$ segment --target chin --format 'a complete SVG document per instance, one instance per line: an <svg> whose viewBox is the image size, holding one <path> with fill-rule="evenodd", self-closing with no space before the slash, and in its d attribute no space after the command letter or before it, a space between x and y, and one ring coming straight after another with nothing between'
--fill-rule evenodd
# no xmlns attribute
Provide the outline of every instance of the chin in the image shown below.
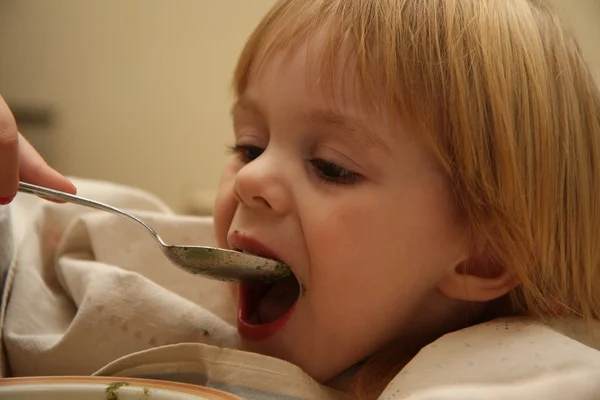
<svg viewBox="0 0 600 400"><path fill-rule="evenodd" d="M308 351L303 351L302 347L290 345L282 340L285 333L282 333L281 337L275 338L259 342L241 338L241 348L245 351L262 354L263 355L280 359L288 362L300 368L304 372L317 381L324 384L337 376L345 370L345 368L337 368L330 364L332 360L327 353L323 353L315 355Z"/></svg>

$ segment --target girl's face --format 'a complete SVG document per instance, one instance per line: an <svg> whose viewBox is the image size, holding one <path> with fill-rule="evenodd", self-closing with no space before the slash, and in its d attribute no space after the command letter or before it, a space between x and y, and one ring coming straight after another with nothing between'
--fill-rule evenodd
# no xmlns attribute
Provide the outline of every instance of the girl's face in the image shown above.
<svg viewBox="0 0 600 400"><path fill-rule="evenodd" d="M319 84L319 69L307 59L315 60L315 48L303 47L289 59L272 59L259 71L253 71L246 89L233 109L235 155L224 171L215 207L215 223L218 245L279 259L291 267L296 278L281 281L271 287L242 284L239 290L239 331L245 349L288 360L319 380L325 381L396 339L410 340L423 333L425 319L443 318L444 299L437 290L441 280L465 258L465 237L447 180L433 158L412 133L405 130L399 117L384 118L369 112L360 100L361 92L341 67L332 97Z"/></svg>

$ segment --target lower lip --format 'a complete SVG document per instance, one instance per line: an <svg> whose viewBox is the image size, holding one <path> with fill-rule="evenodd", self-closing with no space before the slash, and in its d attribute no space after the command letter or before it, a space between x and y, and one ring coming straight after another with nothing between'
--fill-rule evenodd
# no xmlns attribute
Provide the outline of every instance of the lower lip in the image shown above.
<svg viewBox="0 0 600 400"><path fill-rule="evenodd" d="M251 315L250 311L256 309L256 304L252 304L252 300L248 300L253 296L249 296L249 286L242 282L239 286L239 293L238 300L239 306L237 326L239 334L244 338L253 341L259 341L264 340L272 336L284 327L283 326L287 323L296 307L297 302L279 318L269 323L263 324L254 324L250 322Z"/></svg>

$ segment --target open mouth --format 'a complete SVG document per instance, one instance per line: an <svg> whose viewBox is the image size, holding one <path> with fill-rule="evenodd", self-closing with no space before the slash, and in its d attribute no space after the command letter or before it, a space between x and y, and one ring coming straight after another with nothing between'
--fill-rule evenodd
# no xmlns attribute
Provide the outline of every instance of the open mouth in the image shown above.
<svg viewBox="0 0 600 400"><path fill-rule="evenodd" d="M284 326L293 312L301 291L301 286L294 273L280 280L271 283L255 282L244 282L240 284L238 324L238 330L241 336L251 340L262 340L272 335ZM257 255L261 254L251 253Z"/></svg>

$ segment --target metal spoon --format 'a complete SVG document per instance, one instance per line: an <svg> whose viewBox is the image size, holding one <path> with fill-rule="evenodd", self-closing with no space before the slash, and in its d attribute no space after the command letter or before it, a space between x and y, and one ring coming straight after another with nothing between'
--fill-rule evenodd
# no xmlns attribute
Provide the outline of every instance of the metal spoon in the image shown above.
<svg viewBox="0 0 600 400"><path fill-rule="evenodd" d="M124 211L102 203L55 190L26 183L20 182L19 187L20 192L36 195L43 198L73 203L105 211L128 218L138 223L154 236L165 256L175 265L187 272L196 275L200 275L217 280L230 281L256 280L269 281L278 280L291 274L289 267L282 263L277 261L245 253L217 248L201 246L167 245L151 227L140 219Z"/></svg>

